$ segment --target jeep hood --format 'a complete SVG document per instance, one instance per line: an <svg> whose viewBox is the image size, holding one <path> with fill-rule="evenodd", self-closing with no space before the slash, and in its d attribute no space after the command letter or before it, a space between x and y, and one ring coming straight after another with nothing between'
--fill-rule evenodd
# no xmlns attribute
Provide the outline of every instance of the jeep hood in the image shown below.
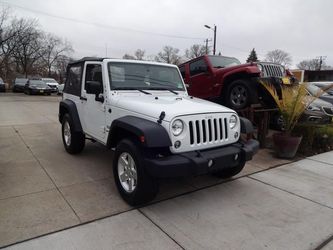
<svg viewBox="0 0 333 250"><path fill-rule="evenodd" d="M158 119L162 111L166 112L164 120L170 122L174 117L186 115L205 113L216 113L231 112L235 113L235 111L220 105L207 101L197 98L182 95L178 95L170 94L173 96L167 95L154 95L136 94L132 93L134 94L126 95L122 94L116 97L115 104L118 108L125 109L133 112L152 117Z"/></svg>
<svg viewBox="0 0 333 250"><path fill-rule="evenodd" d="M214 68L216 74L220 74L222 75L231 72L235 72L235 73L243 71L245 71L252 74L256 74L254 73L260 74L260 70L259 69L255 63L247 63L245 64L241 64L228 67L220 68Z"/></svg>

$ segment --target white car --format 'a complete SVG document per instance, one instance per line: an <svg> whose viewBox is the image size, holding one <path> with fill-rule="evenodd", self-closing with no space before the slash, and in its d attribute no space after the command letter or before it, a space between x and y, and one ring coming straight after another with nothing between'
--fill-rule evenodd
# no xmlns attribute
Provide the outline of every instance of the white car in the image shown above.
<svg viewBox="0 0 333 250"><path fill-rule="evenodd" d="M64 84L59 84L58 88L57 89L57 95L62 95L63 94Z"/></svg>
<svg viewBox="0 0 333 250"><path fill-rule="evenodd" d="M41 80L47 84L52 90L53 93L56 93L58 89L59 84L55 79L51 78L41 78Z"/></svg>
<svg viewBox="0 0 333 250"><path fill-rule="evenodd" d="M113 161L113 170L115 182L123 199L131 205L137 205L152 200L158 192L158 178L165 178L189 176L213 173L223 178L228 178L240 172L248 160L257 152L259 145L256 140L242 141L240 137L241 132L251 133L253 129L252 125L248 120L239 117L235 111L220 105L190 96L188 94L178 68L173 65L142 61L90 58L85 58L69 64L62 100L59 107L59 120L62 125L62 136L64 147L69 154L76 154L83 150L86 137L115 150Z"/></svg>

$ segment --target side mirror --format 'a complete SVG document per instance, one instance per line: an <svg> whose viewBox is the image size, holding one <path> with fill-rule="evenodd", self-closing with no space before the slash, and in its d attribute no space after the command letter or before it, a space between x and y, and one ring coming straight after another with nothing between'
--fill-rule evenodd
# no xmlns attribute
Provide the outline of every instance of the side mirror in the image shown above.
<svg viewBox="0 0 333 250"><path fill-rule="evenodd" d="M86 90L87 94L95 94L95 101L97 101L103 103L104 101L104 96L102 95L103 91L103 84L101 82L97 81L87 81L86 84Z"/></svg>
<svg viewBox="0 0 333 250"><path fill-rule="evenodd" d="M87 81L86 84L86 92L89 94L94 94L98 96L99 94L103 92L103 86L101 82L95 81Z"/></svg>

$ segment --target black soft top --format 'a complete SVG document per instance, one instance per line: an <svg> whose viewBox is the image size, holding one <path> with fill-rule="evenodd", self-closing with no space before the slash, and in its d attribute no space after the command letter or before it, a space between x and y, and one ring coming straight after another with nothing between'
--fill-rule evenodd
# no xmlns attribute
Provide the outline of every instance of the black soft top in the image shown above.
<svg viewBox="0 0 333 250"><path fill-rule="evenodd" d="M86 61L102 61L107 58L95 57L84 57L80 59L69 63L69 65L76 64L84 63Z"/></svg>

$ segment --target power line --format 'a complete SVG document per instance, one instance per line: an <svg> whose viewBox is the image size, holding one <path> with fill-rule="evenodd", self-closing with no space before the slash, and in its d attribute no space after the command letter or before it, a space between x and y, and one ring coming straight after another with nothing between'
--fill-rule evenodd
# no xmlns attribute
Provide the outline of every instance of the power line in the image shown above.
<svg viewBox="0 0 333 250"><path fill-rule="evenodd" d="M194 37L175 35L162 33L158 33L147 31L140 30L124 27L120 27L99 23L86 21L68 17L65 17L53 14L38 10L36 10L22 6L15 4L9 3L5 1L0 1L0 3L6 4L6 5L25 10L31 12L54 18L60 19L62 20L90 25L106 29L111 29L118 30L126 32L134 32L149 35L157 36L174 38L181 39L196 40L200 40L205 39L202 37Z"/></svg>

